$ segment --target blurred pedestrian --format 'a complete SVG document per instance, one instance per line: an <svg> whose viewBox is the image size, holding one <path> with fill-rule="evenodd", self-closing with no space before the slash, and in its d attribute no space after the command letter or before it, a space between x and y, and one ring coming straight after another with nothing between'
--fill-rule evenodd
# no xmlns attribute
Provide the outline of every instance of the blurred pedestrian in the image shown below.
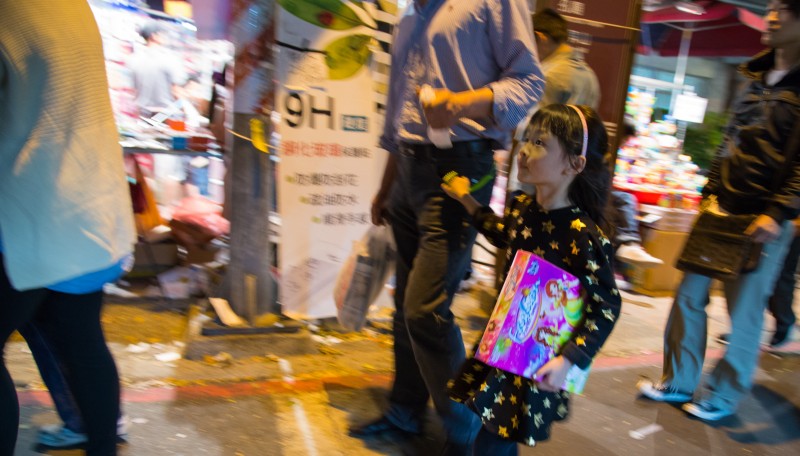
<svg viewBox="0 0 800 456"><path fill-rule="evenodd" d="M41 330L57 345L70 374L69 385L86 426L88 455L116 455L116 424L119 411L119 380L116 366L104 338L100 320L103 283L115 279L123 272L123 263L129 256L135 239L130 196L109 97L101 37L87 2L54 2L43 0L31 0L24 2L5 2L0 17L0 180L0 346L1 350L13 331L36 316ZM10 455L14 452L19 418L19 407L13 382L3 360L0 364L0 455Z"/></svg>
<svg viewBox="0 0 800 456"><path fill-rule="evenodd" d="M379 144L390 153L379 192L372 202L373 223L381 224L385 216L392 227L398 249L395 301L396 309L393 326L395 362L395 377L388 409L380 419L351 429L353 436L370 436L396 430L419 434L428 401L431 397L446 431L445 454L463 455L479 429L479 421L464 405L451 402L444 386L466 357L460 330L450 306L470 260L476 233L469 225L468 215L460 204L446 196L440 186L441 178L451 170L474 180L476 199L488 204L494 179L493 149L509 147L511 132L541 95L543 83L534 46L527 0L483 0L467 2L446 2L442 0L415 0L396 24L385 128ZM437 148L428 134L428 128L445 131L452 143L452 148ZM433 86L432 100L420 103L418 92L423 85Z"/></svg>
<svg viewBox="0 0 800 456"><path fill-rule="evenodd" d="M767 26L761 41L771 48L740 67L750 81L735 106L722 143L712 164L707 185L703 188L701 209L722 214L752 214L757 216L744 233L757 242L764 244L758 268L733 280L722 282L731 323L731 330L725 355L718 361L706 382L707 391L696 391L700 383L706 346L708 294L712 278L694 273L685 273L677 291L664 335L664 364L661 382L642 381L638 384L641 394L653 400L684 402L683 411L702 420L715 421L734 414L739 404L751 387L760 351L760 338L765 307L793 236L792 220L800 214L800 136L796 127L800 121L800 0L769 0L765 18Z"/></svg>

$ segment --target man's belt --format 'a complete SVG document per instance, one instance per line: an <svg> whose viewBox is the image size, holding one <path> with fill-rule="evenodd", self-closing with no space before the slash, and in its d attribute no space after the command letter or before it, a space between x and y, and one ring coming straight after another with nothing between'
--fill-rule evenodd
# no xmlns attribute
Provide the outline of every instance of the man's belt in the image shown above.
<svg viewBox="0 0 800 456"><path fill-rule="evenodd" d="M399 146L399 152L404 155L413 157L419 160L435 160L436 158L451 157L454 155L466 155L470 153L492 153L492 142L486 138L477 140L454 142L452 148L448 149L440 149L431 144L413 143L409 143L401 142Z"/></svg>

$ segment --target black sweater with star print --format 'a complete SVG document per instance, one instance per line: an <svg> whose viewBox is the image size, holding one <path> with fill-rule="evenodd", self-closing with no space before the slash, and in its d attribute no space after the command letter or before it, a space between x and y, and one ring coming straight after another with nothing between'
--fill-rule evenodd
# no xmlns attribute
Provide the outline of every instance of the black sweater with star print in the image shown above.
<svg viewBox="0 0 800 456"><path fill-rule="evenodd" d="M610 242L598 226L586 213L576 206L547 211L541 208L530 195L522 194L513 198L502 219L488 207L481 207L474 215L473 224L495 246L506 251L506 275L512 259L518 249L532 252L577 277L580 281L584 294L585 319L582 325L578 327L570 341L561 349L560 354L582 369L588 367L593 358L609 336L619 316L621 307L621 297L616 287L612 263L613 249Z"/></svg>

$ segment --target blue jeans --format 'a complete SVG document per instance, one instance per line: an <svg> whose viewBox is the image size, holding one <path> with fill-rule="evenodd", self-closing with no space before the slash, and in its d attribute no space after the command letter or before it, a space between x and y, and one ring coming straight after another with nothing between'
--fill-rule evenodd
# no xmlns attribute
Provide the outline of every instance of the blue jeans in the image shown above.
<svg viewBox="0 0 800 456"><path fill-rule="evenodd" d="M768 308L770 312L774 317L776 321L776 330L786 330L795 324L796 318L793 308L797 269L800 258L800 236L795 236L791 242L776 283L773 293L768 302Z"/></svg>
<svg viewBox="0 0 800 456"><path fill-rule="evenodd" d="M493 173L493 154L488 142L466 150L457 143L453 149L415 155L413 151L402 147L397 160L397 174L388 207L388 215L397 244L398 254L396 269L395 313L393 326L395 365L395 378L390 397L390 407L385 416L399 427L409 431L419 430L421 417L430 396L443 423L449 442L466 446L472 442L480 426L479 418L464 405L450 400L446 388L447 383L457 372L466 357L461 332L450 309L453 297L471 259L471 251L477 234L461 204L447 196L440 188L443 175L452 170L475 181ZM492 189L492 181L472 194L481 204L488 204Z"/></svg>
<svg viewBox="0 0 800 456"><path fill-rule="evenodd" d="M709 393L705 398L712 406L728 410L735 410L741 400L750 390L760 351L760 338L766 304L793 235L791 222L785 222L782 226L782 235L776 240L764 245L760 263L756 270L742 275L736 280L723 283L728 312L731 320L731 330L725 356L717 363L707 381ZM706 348L707 328L707 318L706 309L711 281L710 277L686 272L677 291L665 331L663 381L683 391L695 391L700 381Z"/></svg>

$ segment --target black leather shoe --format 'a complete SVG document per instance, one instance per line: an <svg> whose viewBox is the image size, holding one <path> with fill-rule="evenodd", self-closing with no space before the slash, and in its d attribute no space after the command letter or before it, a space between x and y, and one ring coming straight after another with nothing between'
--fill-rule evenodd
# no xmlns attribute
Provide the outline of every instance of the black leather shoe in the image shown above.
<svg viewBox="0 0 800 456"><path fill-rule="evenodd" d="M401 428L392 423L389 419L382 415L380 418L357 426L350 427L349 434L350 436L362 438L365 437L374 437L391 433L419 434L419 431L408 431Z"/></svg>

